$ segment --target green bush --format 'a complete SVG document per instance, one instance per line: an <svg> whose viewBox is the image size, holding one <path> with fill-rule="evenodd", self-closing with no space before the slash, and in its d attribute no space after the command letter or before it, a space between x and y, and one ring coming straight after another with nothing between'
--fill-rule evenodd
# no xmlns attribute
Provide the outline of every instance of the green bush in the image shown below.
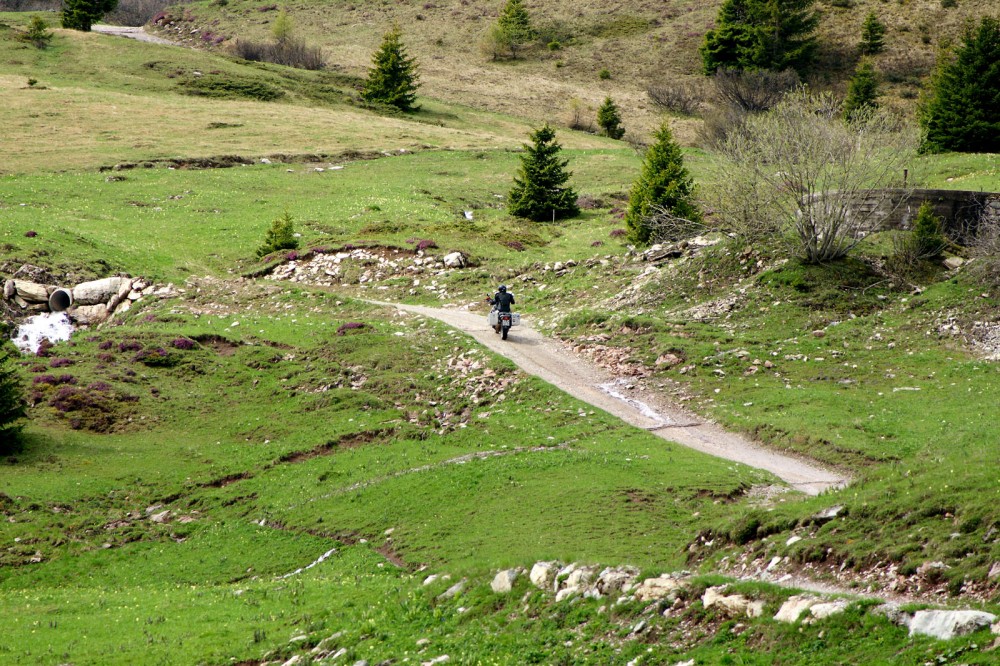
<svg viewBox="0 0 1000 666"><path fill-rule="evenodd" d="M621 124L621 117L618 108L609 95L604 101L597 113L597 122L607 136L613 139L620 139L624 136L625 131Z"/></svg>
<svg viewBox="0 0 1000 666"><path fill-rule="evenodd" d="M294 225L291 215L286 211L282 216L274 220L265 236L264 242L256 251L257 257L262 257L279 250L296 250L299 246L299 242L295 236Z"/></svg>
<svg viewBox="0 0 1000 666"><path fill-rule="evenodd" d="M24 396L24 386L20 377L14 367L12 346L4 342L0 347L0 453L11 452L15 451L20 442L20 437L26 412L26 404Z"/></svg>
<svg viewBox="0 0 1000 666"><path fill-rule="evenodd" d="M106 14L117 8L118 0L64 0L63 5L61 27L83 31L90 31L92 24L98 21Z"/></svg>
<svg viewBox="0 0 1000 666"><path fill-rule="evenodd" d="M913 225L913 236L919 256L927 258L933 258L938 257L946 246L947 242L942 230L942 219L934 214L932 205L925 200L919 209Z"/></svg>
<svg viewBox="0 0 1000 666"><path fill-rule="evenodd" d="M601 69L598 75L601 80L607 80L611 78L611 74L609 70L605 69Z"/></svg>
<svg viewBox="0 0 1000 666"><path fill-rule="evenodd" d="M48 25L42 17L37 15L32 17L27 30L20 35L21 40L30 43L38 49L42 49L46 48L53 37L53 33L48 31Z"/></svg>

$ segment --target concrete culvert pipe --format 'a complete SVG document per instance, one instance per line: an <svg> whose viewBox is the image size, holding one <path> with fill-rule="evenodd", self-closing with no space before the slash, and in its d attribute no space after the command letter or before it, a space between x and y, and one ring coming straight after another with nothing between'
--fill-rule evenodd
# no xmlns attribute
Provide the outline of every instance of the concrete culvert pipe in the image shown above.
<svg viewBox="0 0 1000 666"><path fill-rule="evenodd" d="M59 288L53 292L49 298L49 307L52 312L61 312L66 310L73 305L73 298L72 293L69 289Z"/></svg>

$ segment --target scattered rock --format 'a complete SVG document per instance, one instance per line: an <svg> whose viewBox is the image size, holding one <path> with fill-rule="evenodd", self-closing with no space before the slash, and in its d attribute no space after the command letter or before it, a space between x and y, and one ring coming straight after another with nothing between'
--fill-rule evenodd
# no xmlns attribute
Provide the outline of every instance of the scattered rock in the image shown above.
<svg viewBox="0 0 1000 666"><path fill-rule="evenodd" d="M809 608L810 616L809 620L818 620L825 619L831 616L844 612L850 604L846 599L839 599L829 602L817 603Z"/></svg>
<svg viewBox="0 0 1000 666"><path fill-rule="evenodd" d="M468 263L466 256L462 253L457 251L445 255L442 259L444 265L448 268L464 268Z"/></svg>
<svg viewBox="0 0 1000 666"><path fill-rule="evenodd" d="M987 612L968 610L949 611L941 610L923 610L915 613L909 625L910 635L921 634L944 640L971 633L988 626L997 621L997 616Z"/></svg>
<svg viewBox="0 0 1000 666"><path fill-rule="evenodd" d="M801 595L797 595L789 598L781 607L778 612L774 617L775 621L790 623L794 623L798 621L802 613L821 602L818 598L810 596Z"/></svg>
<svg viewBox="0 0 1000 666"><path fill-rule="evenodd" d="M170 511L169 509L158 513L150 515L149 519L153 522L158 523L163 523L167 522L169 518Z"/></svg>
<svg viewBox="0 0 1000 666"><path fill-rule="evenodd" d="M811 517L812 522L818 524L822 524L831 520L839 516L839 514L843 511L844 507L843 505L835 505L835 506L827 508Z"/></svg>
<svg viewBox="0 0 1000 666"><path fill-rule="evenodd" d="M962 266L966 261L960 257L948 257L943 261L943 265L946 269L951 270L955 270Z"/></svg>
<svg viewBox="0 0 1000 666"><path fill-rule="evenodd" d="M448 599L455 597L465 590L466 580L464 579L450 587L438 597L439 600Z"/></svg>
<svg viewBox="0 0 1000 666"><path fill-rule="evenodd" d="M703 595L702 601L705 608L720 606L733 614L744 614L750 617L759 617L763 614L764 606L764 601L751 601L741 595L724 595L725 586L709 587Z"/></svg>
<svg viewBox="0 0 1000 666"><path fill-rule="evenodd" d="M679 591L684 588L684 584L679 580L668 575L664 575L659 577L643 580L636 588L634 592L635 597L642 601L656 600L665 598L670 599L676 598Z"/></svg>
<svg viewBox="0 0 1000 666"><path fill-rule="evenodd" d="M538 562L532 568L529 574L529 578L533 585L544 590L553 590L555 579L560 566L557 562Z"/></svg>
<svg viewBox="0 0 1000 666"><path fill-rule="evenodd" d="M900 605L896 603L888 602L872 608L869 612L874 615L880 615L886 617L886 619L894 624L908 627L912 619L912 615L901 610Z"/></svg>
<svg viewBox="0 0 1000 666"><path fill-rule="evenodd" d="M994 562L991 567L988 573L988 579L993 579L1000 578L1000 562Z"/></svg>
<svg viewBox="0 0 1000 666"><path fill-rule="evenodd" d="M491 583L491 588L495 593L502 594L510 593L518 575L517 569L509 569L498 572Z"/></svg>

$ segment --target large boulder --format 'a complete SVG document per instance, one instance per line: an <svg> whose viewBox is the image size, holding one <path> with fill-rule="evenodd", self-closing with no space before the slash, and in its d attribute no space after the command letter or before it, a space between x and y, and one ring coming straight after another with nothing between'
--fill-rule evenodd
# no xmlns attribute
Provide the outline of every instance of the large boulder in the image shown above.
<svg viewBox="0 0 1000 666"><path fill-rule="evenodd" d="M997 616L987 612L968 610L947 611L943 610L924 610L915 612L909 626L909 632L911 636L919 634L945 640L968 634L989 626L997 620Z"/></svg>

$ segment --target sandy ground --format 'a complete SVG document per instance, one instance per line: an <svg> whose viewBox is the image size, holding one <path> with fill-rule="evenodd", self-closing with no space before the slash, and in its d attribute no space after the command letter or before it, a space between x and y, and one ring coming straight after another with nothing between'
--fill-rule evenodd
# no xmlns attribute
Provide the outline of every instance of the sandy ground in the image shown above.
<svg viewBox="0 0 1000 666"><path fill-rule="evenodd" d="M526 372L535 375L577 398L665 439L705 453L771 472L797 490L812 495L847 484L849 479L838 473L802 459L771 451L739 435L731 433L680 408L665 395L649 388L637 393L599 367L577 357L557 341L545 337L527 325L527 318L522 318L522 325L513 329L505 342L488 326L484 315L459 309L444 309L392 303L378 303L439 320L469 335L485 346L511 360Z"/></svg>

